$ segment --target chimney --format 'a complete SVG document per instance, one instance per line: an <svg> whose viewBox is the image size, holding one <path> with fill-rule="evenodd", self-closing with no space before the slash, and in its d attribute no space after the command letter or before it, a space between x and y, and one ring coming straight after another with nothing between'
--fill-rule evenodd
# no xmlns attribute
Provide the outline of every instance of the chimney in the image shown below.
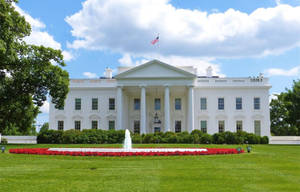
<svg viewBox="0 0 300 192"><path fill-rule="evenodd" d="M208 77L212 77L212 67L210 65L206 70L206 76Z"/></svg>
<svg viewBox="0 0 300 192"><path fill-rule="evenodd" d="M107 67L105 70L105 77L109 79L113 78L112 77L112 69L111 69Z"/></svg>

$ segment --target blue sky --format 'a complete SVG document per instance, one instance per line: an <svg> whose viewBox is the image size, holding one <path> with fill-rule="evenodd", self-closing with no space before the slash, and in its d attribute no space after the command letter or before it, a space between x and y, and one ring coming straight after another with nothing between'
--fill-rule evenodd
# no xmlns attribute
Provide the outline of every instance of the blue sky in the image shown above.
<svg viewBox="0 0 300 192"><path fill-rule="evenodd" d="M202 0L97 0L45 0L41 1L33 0L21 0L17 5L17 10L23 14L32 27L32 36L25 38L28 43L48 46L63 50L67 64L65 68L69 73L71 78L95 78L103 75L105 67L116 69L119 65L134 66L152 59L159 59L172 65L192 65L198 69L200 76L208 66L212 66L216 75L231 77L240 77L257 76L260 72L269 77L272 87L269 94L283 92L286 87L291 87L293 79L299 79L300 73L300 0L212 0L208 1ZM36 120L40 123L48 121L48 102L42 108L43 113ZM150 41L160 34L159 46L151 46Z"/></svg>

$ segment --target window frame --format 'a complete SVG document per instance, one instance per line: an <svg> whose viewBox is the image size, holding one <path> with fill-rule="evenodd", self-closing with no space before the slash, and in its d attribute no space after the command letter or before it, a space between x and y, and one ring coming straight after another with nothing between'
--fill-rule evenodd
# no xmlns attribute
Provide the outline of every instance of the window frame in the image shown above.
<svg viewBox="0 0 300 192"><path fill-rule="evenodd" d="M159 98L155 98L154 101L154 110L157 111L161 110L161 99ZM156 102L159 101L158 103Z"/></svg>
<svg viewBox="0 0 300 192"><path fill-rule="evenodd" d="M80 131L81 131L81 121L79 120L75 120L74 123L74 129Z"/></svg>
<svg viewBox="0 0 300 192"><path fill-rule="evenodd" d="M236 132L241 131L243 131L243 121L241 120L237 120L236 123Z"/></svg>
<svg viewBox="0 0 300 192"><path fill-rule="evenodd" d="M64 130L64 121L62 120L58 120L57 123L57 130ZM61 123L62 123L62 124L61 125Z"/></svg>
<svg viewBox="0 0 300 192"><path fill-rule="evenodd" d="M260 106L261 100L260 102L260 97L254 97L253 102L254 106L254 110L260 110ZM256 102L257 100L258 102L259 103Z"/></svg>
<svg viewBox="0 0 300 192"><path fill-rule="evenodd" d="M200 100L200 110L207 110L207 98L205 97L201 97ZM205 101L205 103L201 102L204 101Z"/></svg>
<svg viewBox="0 0 300 192"><path fill-rule="evenodd" d="M201 120L200 123L200 128L201 132L206 133L207 133L207 120ZM202 126L205 125L205 127Z"/></svg>
<svg viewBox="0 0 300 192"><path fill-rule="evenodd" d="M115 110L115 98L109 98L109 110ZM113 100L113 104L112 102Z"/></svg>
<svg viewBox="0 0 300 192"><path fill-rule="evenodd" d="M92 110L98 110L99 102L98 103L98 98L92 98Z"/></svg>
<svg viewBox="0 0 300 192"><path fill-rule="evenodd" d="M91 129L96 129L97 131L98 127L98 120L92 120L91 123ZM96 123L96 127L94 127L94 123Z"/></svg>
<svg viewBox="0 0 300 192"><path fill-rule="evenodd" d="M218 100L218 110L225 110L225 98L223 97L219 97ZM223 103L219 102L222 101L223 101Z"/></svg>
<svg viewBox="0 0 300 192"><path fill-rule="evenodd" d="M115 124L115 120L109 120L108 123L108 130L116 130ZM113 125L113 127L110 126Z"/></svg>
<svg viewBox="0 0 300 192"><path fill-rule="evenodd" d="M175 120L175 128L174 126L175 130L175 133L179 133L182 132L182 121L180 120ZM176 127L179 125L181 127Z"/></svg>
<svg viewBox="0 0 300 192"><path fill-rule="evenodd" d="M174 102L176 102L175 103L174 108L175 106L175 111L183 110L182 109L182 102L181 98L175 98ZM179 101L179 103L178 103L175 101ZM179 104L179 105L178 106L178 104Z"/></svg>
<svg viewBox="0 0 300 192"><path fill-rule="evenodd" d="M243 108L243 101L242 97L236 97L236 103L235 101L236 105L236 110L242 110ZM238 99L240 99L240 103L239 104Z"/></svg>
<svg viewBox="0 0 300 192"><path fill-rule="evenodd" d="M219 133L221 133L225 132L225 120L218 120L218 129Z"/></svg>
<svg viewBox="0 0 300 192"><path fill-rule="evenodd" d="M81 102L82 102L81 98L75 98L75 110L81 110Z"/></svg>
<svg viewBox="0 0 300 192"><path fill-rule="evenodd" d="M134 98L134 101L133 104L134 102L133 109L136 111L141 109L141 102L140 98Z"/></svg>
<svg viewBox="0 0 300 192"><path fill-rule="evenodd" d="M261 120L254 120L254 134L260 136L261 136ZM259 125L258 127L256 126Z"/></svg>

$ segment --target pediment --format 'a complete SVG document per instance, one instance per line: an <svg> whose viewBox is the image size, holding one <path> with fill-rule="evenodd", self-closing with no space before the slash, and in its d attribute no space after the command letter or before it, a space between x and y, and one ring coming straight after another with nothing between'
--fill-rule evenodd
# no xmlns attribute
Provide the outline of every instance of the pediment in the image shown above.
<svg viewBox="0 0 300 192"><path fill-rule="evenodd" d="M127 71L121 73L115 76L116 79L129 79L154 78L185 78L183 79L190 78L194 78L197 76L196 75L187 71L162 62L157 60L153 60L139 66L133 68Z"/></svg>

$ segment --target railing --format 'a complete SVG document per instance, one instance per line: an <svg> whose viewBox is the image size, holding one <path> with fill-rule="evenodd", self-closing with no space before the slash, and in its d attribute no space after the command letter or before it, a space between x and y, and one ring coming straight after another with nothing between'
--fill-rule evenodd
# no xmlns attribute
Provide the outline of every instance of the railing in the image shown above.
<svg viewBox="0 0 300 192"><path fill-rule="evenodd" d="M211 86L269 86L269 82L268 84L269 79L268 78L264 78L258 77L256 78L198 78L197 83L202 86L206 86L204 85Z"/></svg>

